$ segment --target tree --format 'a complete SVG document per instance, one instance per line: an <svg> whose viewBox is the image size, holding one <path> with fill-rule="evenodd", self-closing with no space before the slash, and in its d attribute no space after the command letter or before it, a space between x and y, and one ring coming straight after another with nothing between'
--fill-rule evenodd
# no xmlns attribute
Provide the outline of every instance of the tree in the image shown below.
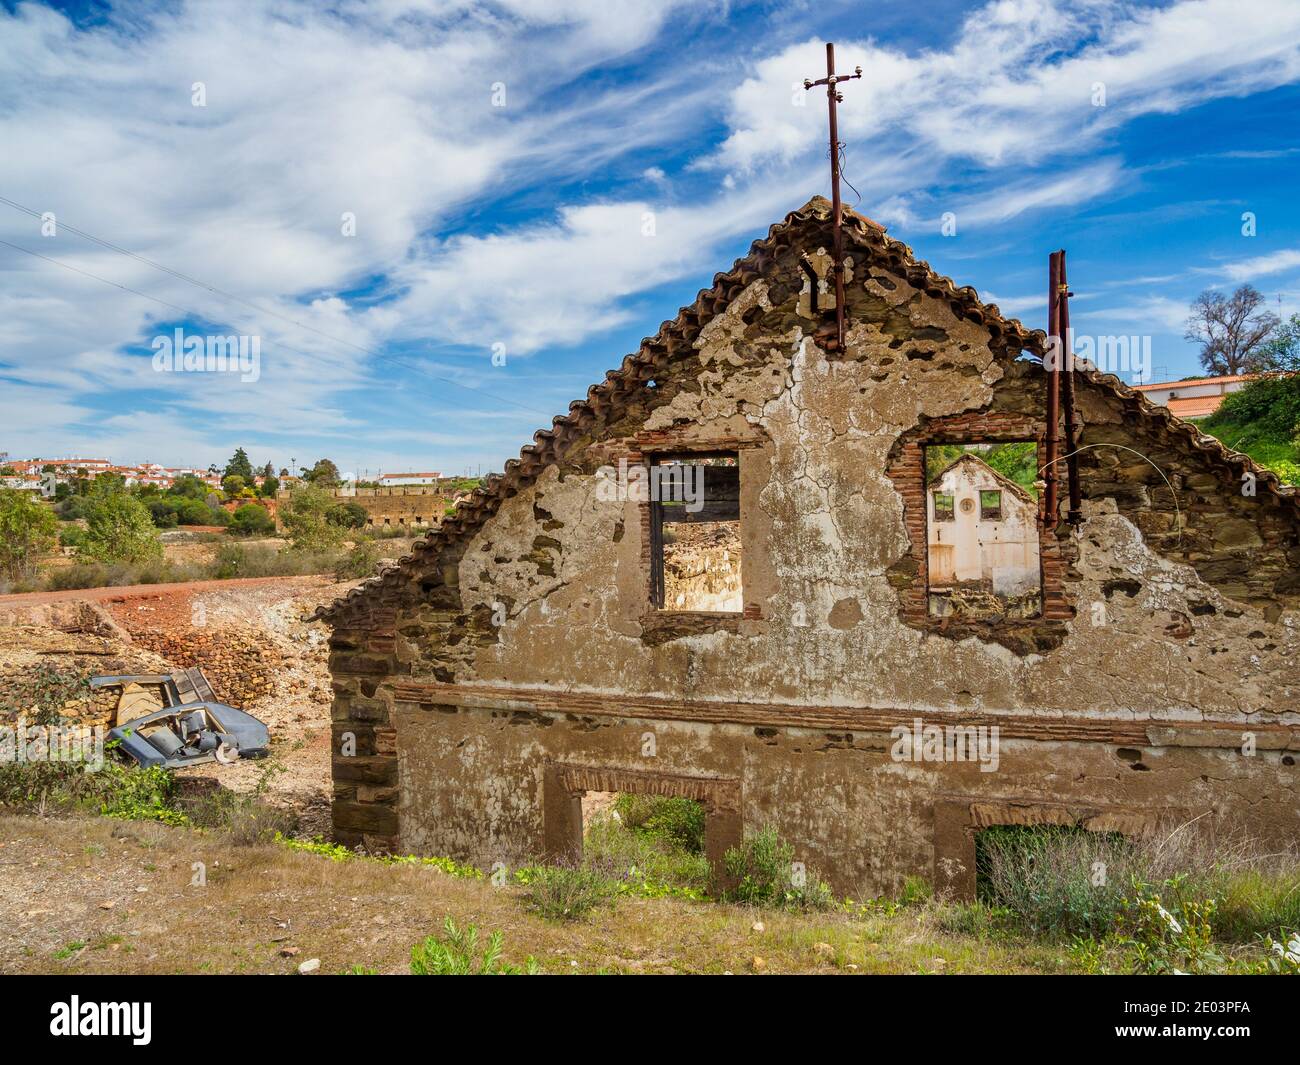
<svg viewBox="0 0 1300 1065"><path fill-rule="evenodd" d="M1292 314L1288 320L1280 324L1260 348L1260 357L1264 370L1281 372L1300 373L1300 314Z"/></svg>
<svg viewBox="0 0 1300 1065"><path fill-rule="evenodd" d="M161 557L162 551L149 510L141 501L124 492L98 486L86 502L87 533L85 544L79 553L94 560L106 562L145 562Z"/></svg>
<svg viewBox="0 0 1300 1065"><path fill-rule="evenodd" d="M241 477L246 485L254 481L254 472L250 461L243 447L237 449L227 463L223 472L223 477L228 477L233 475Z"/></svg>
<svg viewBox="0 0 1300 1065"><path fill-rule="evenodd" d="M291 541L291 547L296 550L317 551L336 547L343 541L343 529L328 520L328 515L334 504L334 498L327 492L312 485L294 492L281 513L282 521Z"/></svg>
<svg viewBox="0 0 1300 1065"><path fill-rule="evenodd" d="M266 535L274 531L275 524L265 508L254 503L248 503L238 507L235 511L229 527L229 532L238 536Z"/></svg>
<svg viewBox="0 0 1300 1065"><path fill-rule="evenodd" d="M167 494L201 501L205 499L209 491L207 484L192 474L186 474L176 479Z"/></svg>
<svg viewBox="0 0 1300 1065"><path fill-rule="evenodd" d="M1205 290L1192 303L1184 339L1200 344L1200 360L1207 373L1218 376L1256 372L1264 367L1259 347L1278 325L1278 317L1262 308L1265 297L1251 285L1243 284L1230 297L1215 290Z"/></svg>
<svg viewBox="0 0 1300 1065"><path fill-rule="evenodd" d="M347 529L358 529L364 527L369 516L364 507L354 501L349 500L330 507L326 514L326 519L334 525Z"/></svg>
<svg viewBox="0 0 1300 1065"><path fill-rule="evenodd" d="M52 551L57 542L58 520L52 511L29 493L20 490L0 489L0 571L8 580L20 580L35 573L37 559L42 555Z"/></svg>
<svg viewBox="0 0 1300 1065"><path fill-rule="evenodd" d="M280 483L277 477L272 474L265 477L260 490L263 497L268 498L274 498L280 487Z"/></svg>
<svg viewBox="0 0 1300 1065"><path fill-rule="evenodd" d="M227 473L221 482L223 491L231 498L239 496L246 486L248 482L241 474Z"/></svg>
<svg viewBox="0 0 1300 1065"><path fill-rule="evenodd" d="M177 526L179 519L178 511L174 501L164 498L148 500L146 504L150 512L151 519L157 528L171 528Z"/></svg>
<svg viewBox="0 0 1300 1065"><path fill-rule="evenodd" d="M319 487L326 488L337 486L341 480L337 465L328 459L320 459L305 475L305 479L312 484Z"/></svg>

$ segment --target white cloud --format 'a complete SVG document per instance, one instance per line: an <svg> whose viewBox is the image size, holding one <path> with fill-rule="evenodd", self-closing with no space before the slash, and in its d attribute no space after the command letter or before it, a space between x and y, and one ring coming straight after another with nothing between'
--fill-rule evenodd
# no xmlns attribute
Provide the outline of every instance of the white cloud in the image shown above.
<svg viewBox="0 0 1300 1065"><path fill-rule="evenodd" d="M842 89L841 127L848 139L876 150L923 149L940 158L964 158L985 165L1034 164L1073 153L1121 123L1141 114L1175 111L1204 100L1248 93L1292 82L1300 75L1300 7L1291 0L1255 0L1247 17L1238 0L1183 0L1158 8L1106 0L996 0L969 14L950 48L909 54L865 39L837 45L837 63L843 71L860 64L865 74ZM720 167L742 170L790 159L814 148L824 137L823 90L812 90L805 101L792 87L825 70L821 42L810 40L762 60L732 94L729 115L732 131L712 161ZM1093 106L1097 85L1104 86L1105 106Z"/></svg>
<svg viewBox="0 0 1300 1065"><path fill-rule="evenodd" d="M495 378L444 348L506 346L509 357L580 341L643 316L636 298L655 286L697 276L704 285L723 256L825 185L824 95L795 87L824 69L823 45L812 40L759 59L726 99L722 143L682 179L646 155L647 148L675 152L715 124L718 78L734 83L737 60L721 55L706 77L671 62L568 92L569 80L592 68L613 67L661 37L670 20L701 19L713 10L677 0L348 0L332 9L305 2L147 6L82 27L38 4L0 12L0 193L246 298L253 307L234 303L62 231L44 239L37 220L0 205L0 238L196 312L218 329L263 336L263 377L254 388L196 375L159 381L144 357L124 353L178 316L160 305L0 247L1 418L30 429L46 451L71 434L119 457L201 460L237 432L345 438L368 429L348 390L389 383L400 360L489 393ZM1300 79L1300 7L1291 0L1258 0L1247 18L1228 0L1178 0L1160 7L1086 0L997 0L970 14L948 47L906 52L867 40L839 45L841 66L864 65L841 107L849 177L862 190L865 211L902 228L953 209L961 226L991 227L1032 211L1084 203L1112 192L1128 176L1106 135L1131 118ZM532 222L499 229L491 205L532 195ZM591 191L558 200L538 222L537 197L580 176ZM625 158L638 193L611 193L600 178ZM1287 252L1228 266L1270 273L1295 265ZM103 394L122 398L113 417L99 418ZM191 107L191 85L204 82L208 106ZM1106 83L1107 107L1091 106L1095 81ZM1131 310L1171 320L1169 309L1145 304ZM506 107L492 107L493 83L505 83ZM356 236L340 233L344 211L355 215ZM412 355L373 357L393 342ZM925 189L955 189L941 205ZM516 394L517 401L551 407L539 396ZM693 199L674 199L695 180ZM702 176L720 187L699 193Z"/></svg>
<svg viewBox="0 0 1300 1065"><path fill-rule="evenodd" d="M1300 266L1300 249L1286 249L1224 265L1221 269L1222 273L1235 282L1243 282Z"/></svg>

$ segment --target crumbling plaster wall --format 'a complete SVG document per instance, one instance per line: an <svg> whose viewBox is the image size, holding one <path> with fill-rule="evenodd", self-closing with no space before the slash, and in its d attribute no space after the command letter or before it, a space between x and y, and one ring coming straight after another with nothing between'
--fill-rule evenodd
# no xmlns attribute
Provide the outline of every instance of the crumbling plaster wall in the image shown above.
<svg viewBox="0 0 1300 1065"><path fill-rule="evenodd" d="M547 852L545 774L551 761L739 781L744 825L772 825L795 846L795 855L841 893L866 898L897 891L907 876L921 874L939 887L968 895L973 888L973 819L983 807L988 823L1074 823L1137 835L1170 827L1206 811L1227 812L1249 806L1262 844L1283 845L1294 836L1296 770L1283 764L1281 751L1262 751L1252 758L1210 748L1165 748L1136 752L1103 744L1002 740L997 773L981 773L977 763L898 763L890 757L891 738L882 732L844 734L797 728L769 730L739 726L554 715L525 715L499 711L408 706L397 717L402 779L400 814L404 851L454 855L487 868L499 861L510 867ZM645 733L656 735L655 758L643 757Z"/></svg>
<svg viewBox="0 0 1300 1065"><path fill-rule="evenodd" d="M1105 498L1088 501L1071 589L1080 610L1061 649L1046 655L1020 655L989 641L935 637L902 623L887 572L909 549L899 494L884 472L894 442L921 421L988 407L1005 370L982 327L955 317L947 304L914 291L900 278L868 279L850 331L848 358L831 360L806 337L805 322L770 304L767 282L757 281L697 341L699 390L680 389L644 426L653 431L687 423L693 441L733 437L738 417L760 432L766 443L741 455L745 597L762 611L734 632L710 632L649 645L641 636L646 595L638 504L600 501L594 473L548 468L533 488L507 501L469 546L460 562L459 585L466 614L507 607L505 623L465 661L456 678L724 699L902 707L928 712L956 707L1038 714L1212 716L1223 718L1296 710L1300 696L1291 662L1300 648L1300 616L1292 610L1268 619L1262 609L1229 604L1187 566L1176 566L1144 546L1141 535ZM753 309L790 327L757 337L746 319ZM1193 634L1172 639L1171 624L1194 616ZM1220 605L1213 619L1194 614L1189 603ZM1115 580L1137 581L1141 593L1115 592ZM413 672L426 668L413 649Z"/></svg>
<svg viewBox="0 0 1300 1065"><path fill-rule="evenodd" d="M798 312L799 268L790 260L736 297L630 415L515 494L467 541L454 542L391 598L334 630L335 740L356 737L356 757L334 757L336 836L347 842L503 862L545 847L546 773L558 762L737 780L746 825L773 823L840 889L885 891L917 872L969 892L975 824L1047 818L1141 829L1159 812L1250 811L1258 826L1283 838L1297 835L1295 758L1285 731L1244 756L1234 729L1189 744L1134 722L1300 723L1294 662L1300 631L1288 567L1296 565L1295 520L1272 503L1244 502L1210 464L1179 449L1090 388L1079 394L1089 444L1126 441L1172 473L1184 510L1141 463L1099 447L1084 456L1085 521L1065 536L1064 593L1075 603L1052 650L1026 653L974 634L958 638L907 622L899 602L912 544L899 484L887 474L902 441L944 418L989 412L1041 423L1042 370L998 348L988 332L890 272L863 269L851 283L848 352L832 359L808 339L813 323ZM598 468L672 444L674 448L739 447L746 614L666 631L648 609L644 514L639 503L602 501ZM982 775L976 765L895 763L886 732L849 716L841 729L746 724L640 715L622 703L667 696L701 707L721 701L802 707L882 709L934 720L992 714L1027 723L1019 736L1004 736L1000 771ZM562 692L562 709L539 713L527 693ZM613 699L601 713L583 713L578 696ZM1092 742L1074 742L1079 720L1098 722ZM653 760L642 753L647 733L658 741Z"/></svg>

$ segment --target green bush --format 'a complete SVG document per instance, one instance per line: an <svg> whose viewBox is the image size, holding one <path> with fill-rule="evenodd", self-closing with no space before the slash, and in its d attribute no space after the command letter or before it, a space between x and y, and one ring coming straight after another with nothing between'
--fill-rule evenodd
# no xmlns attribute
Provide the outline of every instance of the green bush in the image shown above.
<svg viewBox="0 0 1300 1065"><path fill-rule="evenodd" d="M1129 950L1133 972L1140 974L1214 974L1222 971L1226 959L1214 946L1212 934L1215 900L1170 902L1172 909L1167 909L1156 889L1139 881L1134 883L1134 897L1125 899L1119 916L1117 942ZM1163 886L1177 893L1177 882L1172 881Z"/></svg>
<svg viewBox="0 0 1300 1065"><path fill-rule="evenodd" d="M239 536L267 535L275 531L275 523L265 508L254 503L248 503L236 508L229 526L229 533Z"/></svg>
<svg viewBox="0 0 1300 1065"><path fill-rule="evenodd" d="M295 551L317 552L330 549L337 549L344 539L344 529L328 519L335 504L333 497L323 489L311 486L295 490L281 509L281 519Z"/></svg>
<svg viewBox="0 0 1300 1065"><path fill-rule="evenodd" d="M380 552L374 543L369 541L363 541L356 544L336 565L334 571L335 578L340 581L368 577L376 572L381 558Z"/></svg>
<svg viewBox="0 0 1300 1065"><path fill-rule="evenodd" d="M662 839L671 845L678 846L695 853L701 853L704 847L705 809L698 801L680 797L670 797L621 793L615 801L613 808L627 827Z"/></svg>
<svg viewBox="0 0 1300 1065"><path fill-rule="evenodd" d="M818 878L814 870L796 865L794 847L779 836L775 828L769 826L746 838L742 844L727 851L724 860L727 875L736 885L724 894L726 900L754 905L795 909L818 910L830 908L833 902L829 887Z"/></svg>
<svg viewBox="0 0 1300 1065"><path fill-rule="evenodd" d="M368 518L368 512L359 504L354 501L350 501L338 503L328 508L325 513L326 520L332 524L345 529L360 529L366 525Z"/></svg>
<svg viewBox="0 0 1300 1065"><path fill-rule="evenodd" d="M986 905L1008 909L1018 915L1021 926L1031 934L1069 936L1103 935L1113 928L1140 865L1131 846L1121 836L1093 833L1081 828L1065 826L996 826L980 832L976 838L977 894Z"/></svg>
<svg viewBox="0 0 1300 1065"><path fill-rule="evenodd" d="M1187 825L1165 836L1134 841L1118 836L1062 826L999 826L982 831L976 839L977 894L986 905L1014 914L1015 923L1023 932L1054 937L1103 937L1113 932L1125 914L1132 914L1144 896L1145 885L1157 884L1169 910L1213 904L1207 914L1215 938L1226 942L1253 943L1268 935L1283 936L1300 927L1300 861L1295 854L1264 851L1249 839L1195 832Z"/></svg>
<svg viewBox="0 0 1300 1065"><path fill-rule="evenodd" d="M122 491L93 490L85 506L87 528L84 541L78 553L91 560L101 562L144 563L162 559L162 548L149 510L140 500Z"/></svg>
<svg viewBox="0 0 1300 1065"><path fill-rule="evenodd" d="M58 519L52 510L27 492L0 488L0 575L11 580L20 580L35 574L37 559L54 550L59 529Z"/></svg>
<svg viewBox="0 0 1300 1065"><path fill-rule="evenodd" d="M410 970L413 975L537 975L540 969L534 957L528 957L523 967L514 966L501 961L502 935L498 930L489 936L487 945L480 954L478 948L478 928L469 924L462 932L451 917L447 916L444 923L444 935L441 939L431 936L412 947Z"/></svg>
<svg viewBox="0 0 1300 1065"><path fill-rule="evenodd" d="M147 506L150 512L151 519L154 525L159 528L172 528L177 526L179 521L178 511L175 502L164 498L154 498L147 501Z"/></svg>
<svg viewBox="0 0 1300 1065"><path fill-rule="evenodd" d="M576 861L572 863L533 867L521 872L516 878L526 885L525 905L539 915L550 920L569 921L582 919L599 906L613 903L619 892L619 881L606 870L590 864Z"/></svg>
<svg viewBox="0 0 1300 1065"><path fill-rule="evenodd" d="M84 762L70 761L24 762L0 762L0 804L24 808L92 808L107 816L128 820L147 820L176 825L187 823L187 817L175 806L176 780L171 772L158 767L147 768L122 764L107 753L102 767L95 768Z"/></svg>
<svg viewBox="0 0 1300 1065"><path fill-rule="evenodd" d="M608 870L619 882L618 893L648 897L672 896L696 899L703 898L709 887L711 876L710 864L704 854L685 847L666 837L627 827L626 823L611 816L601 816L593 819L586 831L584 841L584 861L598 868Z"/></svg>

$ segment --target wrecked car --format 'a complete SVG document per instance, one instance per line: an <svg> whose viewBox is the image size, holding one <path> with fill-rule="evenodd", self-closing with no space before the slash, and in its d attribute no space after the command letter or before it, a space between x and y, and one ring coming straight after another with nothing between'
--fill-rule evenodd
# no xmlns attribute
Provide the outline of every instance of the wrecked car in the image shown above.
<svg viewBox="0 0 1300 1065"><path fill-rule="evenodd" d="M215 760L226 765L240 758L265 757L269 743L269 731L264 723L243 711L218 701L201 669L195 668L169 674L97 676L90 681L91 690L113 687L121 688L109 740L118 742L120 750L141 765L174 769Z"/></svg>

